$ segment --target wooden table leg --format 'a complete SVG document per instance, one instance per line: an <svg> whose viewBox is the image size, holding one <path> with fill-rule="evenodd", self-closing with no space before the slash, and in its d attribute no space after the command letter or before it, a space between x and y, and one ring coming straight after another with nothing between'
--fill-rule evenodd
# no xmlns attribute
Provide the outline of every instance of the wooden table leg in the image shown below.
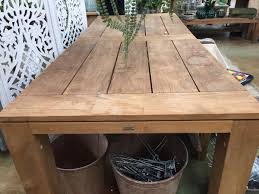
<svg viewBox="0 0 259 194"><path fill-rule="evenodd" d="M248 40L250 40L252 36L254 29L254 23L250 23L252 24L248 24L248 28L246 33L246 37L244 37Z"/></svg>
<svg viewBox="0 0 259 194"><path fill-rule="evenodd" d="M246 188L251 171L253 163L255 159L257 148L257 143L255 139L252 134L254 127L259 126L257 121L257 124L253 123L252 124L248 121L235 121L233 127L232 131L230 135L220 135L216 147L216 152L214 157L214 161L209 188L209 194L245 194Z"/></svg>
<svg viewBox="0 0 259 194"><path fill-rule="evenodd" d="M252 34L252 42L255 43L258 41L259 26L259 23L258 21L255 25L254 30Z"/></svg>
<svg viewBox="0 0 259 194"><path fill-rule="evenodd" d="M7 143L9 149L16 168L23 184L27 194L61 194L58 184L56 173L56 169L54 160L48 137L47 135L32 135L31 132L27 126L27 124L16 124L18 125L7 126L9 125L4 126L4 133Z"/></svg>

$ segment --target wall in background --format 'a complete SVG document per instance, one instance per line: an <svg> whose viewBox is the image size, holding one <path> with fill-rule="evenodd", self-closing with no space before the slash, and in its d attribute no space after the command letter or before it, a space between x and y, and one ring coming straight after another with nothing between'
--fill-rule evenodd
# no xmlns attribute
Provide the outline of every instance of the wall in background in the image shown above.
<svg viewBox="0 0 259 194"><path fill-rule="evenodd" d="M250 0L248 6L248 7L252 8L256 8L258 12L257 16L259 17L259 0Z"/></svg>
<svg viewBox="0 0 259 194"><path fill-rule="evenodd" d="M236 8L247 8L248 6L248 4L249 0L236 0Z"/></svg>

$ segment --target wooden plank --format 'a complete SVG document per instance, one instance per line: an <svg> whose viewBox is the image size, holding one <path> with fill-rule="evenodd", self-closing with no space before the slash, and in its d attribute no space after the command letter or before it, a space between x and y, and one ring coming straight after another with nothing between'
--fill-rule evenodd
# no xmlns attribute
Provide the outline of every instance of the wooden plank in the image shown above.
<svg viewBox="0 0 259 194"><path fill-rule="evenodd" d="M218 134L217 137L214 156L212 169L210 177L208 190L208 194L218 194L220 185L220 181L222 176L222 174L224 167L224 163L223 161L225 160L227 147L229 139L230 134Z"/></svg>
<svg viewBox="0 0 259 194"><path fill-rule="evenodd" d="M196 92L198 91L194 83L182 61L181 58L176 50L175 46L173 45L172 41L168 40L156 40L152 41L148 41L148 48L150 68L152 83L153 91L154 93L169 92Z"/></svg>
<svg viewBox="0 0 259 194"><path fill-rule="evenodd" d="M115 68L112 79L110 87L108 93L151 93L151 86L150 82L148 62L146 42L144 41L138 41L136 42L132 42L129 49L129 54L127 63L125 63L123 49L123 45L122 45Z"/></svg>
<svg viewBox="0 0 259 194"><path fill-rule="evenodd" d="M23 121L118 121L161 120L195 120L246 119L255 119L259 118L259 103L245 91L243 92L226 92L222 93L218 92L188 93L174 93L146 94L112 94L106 95L104 94L95 96L93 95L69 95L47 96L20 96L4 110L0 114L0 122Z"/></svg>
<svg viewBox="0 0 259 194"><path fill-rule="evenodd" d="M253 123L257 124L253 126L249 125L249 121L235 121L233 126L228 143L224 161L224 165L219 183L219 189L212 187L210 189L210 194L223 194L227 193L244 194L247 188L248 179L250 176L251 171L256 155L258 143L258 139L255 141L253 138L253 134L251 130L258 127L258 121Z"/></svg>
<svg viewBox="0 0 259 194"><path fill-rule="evenodd" d="M137 37L145 37L146 35L145 22L145 18L142 22L141 26L136 36ZM138 21L140 19L141 15L138 15Z"/></svg>
<svg viewBox="0 0 259 194"><path fill-rule="evenodd" d="M89 27L94 21L97 17L97 15L87 15L87 26Z"/></svg>
<svg viewBox="0 0 259 194"><path fill-rule="evenodd" d="M257 23L255 25L254 30L252 34L252 42L257 43L259 38L259 19L257 19Z"/></svg>
<svg viewBox="0 0 259 194"><path fill-rule="evenodd" d="M191 25L208 24L234 24L238 23L241 24L256 23L256 19L242 18L224 17L226 18L219 18L203 19L196 19L188 21L184 20L182 21L186 24L184 25Z"/></svg>
<svg viewBox="0 0 259 194"><path fill-rule="evenodd" d="M117 38L121 38L122 36L122 32L118 30L110 28L111 27L107 27L102 35L102 38L114 38L112 39Z"/></svg>
<svg viewBox="0 0 259 194"><path fill-rule="evenodd" d="M97 41L96 39L82 39L77 41L62 54L35 80L23 91L22 95L53 95L62 94L82 64L95 46Z"/></svg>
<svg viewBox="0 0 259 194"><path fill-rule="evenodd" d="M79 39L82 38L89 37L93 37L98 38L96 37L101 37L106 28L106 24L102 21L101 17L97 17L93 22L87 29L86 32L84 32L80 35Z"/></svg>
<svg viewBox="0 0 259 194"><path fill-rule="evenodd" d="M181 40L196 39L194 35L190 34L177 34L179 35L174 35L158 36L144 36L140 35L135 37L134 41L141 41L158 40ZM114 37L110 36L112 37L101 37L100 40L119 40L123 41L123 37Z"/></svg>
<svg viewBox="0 0 259 194"><path fill-rule="evenodd" d="M14 126L4 126L4 133L8 146L10 152L16 168L18 172L22 182L25 190L27 194L61 194L61 192L56 174L56 168L54 159L48 138L48 135L32 135L31 132L26 124L17 124Z"/></svg>
<svg viewBox="0 0 259 194"><path fill-rule="evenodd" d="M168 35L168 33L161 19L160 14L147 14L145 18L146 35L147 36L161 36Z"/></svg>
<svg viewBox="0 0 259 194"><path fill-rule="evenodd" d="M28 124L30 128L34 134L94 134L98 133L107 134L119 134L146 133L150 133L154 134L161 133L230 133L232 126L232 121L218 120L220 121L157 121L119 122L53 122L49 123L45 122L32 122ZM13 126L16 124L11 124L9 125Z"/></svg>
<svg viewBox="0 0 259 194"><path fill-rule="evenodd" d="M117 57L120 46L121 41L115 41L103 40L99 41L94 50L87 59L84 63L79 71L66 90L64 94L88 94L107 93L107 92L112 75L113 70Z"/></svg>
<svg viewBox="0 0 259 194"><path fill-rule="evenodd" d="M178 17L178 16L174 14L172 18L172 20L169 15L170 14L162 14L161 17L164 24L170 36L171 35L187 34L186 35L192 34L189 30L181 21Z"/></svg>
<svg viewBox="0 0 259 194"><path fill-rule="evenodd" d="M107 27L104 31L102 35L102 38L110 38L115 39L119 38L118 39L122 38L122 32L118 30L110 28L111 27ZM141 36L141 37L145 36L145 21L142 21L142 24L139 30L139 31L136 36ZM138 20L140 19L140 15L137 16ZM125 19L125 17L123 16L120 17L123 19ZM114 16L113 18L117 20L118 19Z"/></svg>
<svg viewBox="0 0 259 194"><path fill-rule="evenodd" d="M221 64L217 62L215 58L206 50L198 40L194 40L190 39L191 40L175 40L173 41L177 49L185 64L197 86L199 90L203 92L206 91L238 91L245 90L239 82L233 78Z"/></svg>
<svg viewBox="0 0 259 194"><path fill-rule="evenodd" d="M142 24L136 36L137 37L144 37L146 34L145 21L146 20L142 21Z"/></svg>

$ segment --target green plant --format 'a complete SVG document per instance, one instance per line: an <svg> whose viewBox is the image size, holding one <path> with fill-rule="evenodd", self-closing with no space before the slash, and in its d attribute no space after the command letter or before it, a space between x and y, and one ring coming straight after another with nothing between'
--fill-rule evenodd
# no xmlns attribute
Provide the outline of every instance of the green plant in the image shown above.
<svg viewBox="0 0 259 194"><path fill-rule="evenodd" d="M221 5L225 5L226 4L226 0L219 0L219 4Z"/></svg>
<svg viewBox="0 0 259 194"><path fill-rule="evenodd" d="M129 48L130 43L133 41L141 26L142 22L145 18L145 14L144 11L141 15L140 19L137 18L137 4L136 0L126 0L125 3L125 17L120 16L118 10L115 0L110 0L114 14L116 15L116 18L111 18L108 11L105 0L97 0L97 7L98 11L99 11L104 23L106 23L108 27L121 31L123 34L123 49L125 62L127 63L128 54Z"/></svg>
<svg viewBox="0 0 259 194"><path fill-rule="evenodd" d="M175 4L175 0L162 0L161 12L162 11L164 13L169 13L170 15L171 17L172 15L175 10L174 11Z"/></svg>
<svg viewBox="0 0 259 194"><path fill-rule="evenodd" d="M147 7L147 1L149 0L136 0L137 4L137 12L141 14L142 13L144 12Z"/></svg>
<svg viewBox="0 0 259 194"><path fill-rule="evenodd" d="M181 10L182 4L183 3L182 0L164 0L167 1L167 11L166 8L164 12L168 12L172 20L173 13L177 14L175 15L179 15L181 14Z"/></svg>
<svg viewBox="0 0 259 194"><path fill-rule="evenodd" d="M216 1L217 0L206 0L205 4L205 8L206 12L212 9L214 9Z"/></svg>
<svg viewBox="0 0 259 194"><path fill-rule="evenodd" d="M147 6L149 10L153 10L157 12L158 10L159 12L163 4L163 0L148 0L147 2Z"/></svg>
<svg viewBox="0 0 259 194"><path fill-rule="evenodd" d="M206 0L204 9L205 9L207 19L208 18L214 18L216 13L215 8L215 6L216 0Z"/></svg>

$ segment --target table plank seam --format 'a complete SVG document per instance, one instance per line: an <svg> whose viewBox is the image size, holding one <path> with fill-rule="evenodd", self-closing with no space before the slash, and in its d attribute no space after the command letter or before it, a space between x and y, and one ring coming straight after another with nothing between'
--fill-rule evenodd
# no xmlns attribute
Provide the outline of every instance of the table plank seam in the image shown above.
<svg viewBox="0 0 259 194"><path fill-rule="evenodd" d="M145 44L146 43L147 53L148 63L149 75L150 83L151 93L153 93L153 85L152 80L151 69L150 65L149 52L148 45L147 44L148 44L146 40Z"/></svg>
<svg viewBox="0 0 259 194"><path fill-rule="evenodd" d="M96 46L98 43L97 41L94 47L93 47L86 57L82 62L81 64L75 73L72 78L62 92L61 95L63 95L69 86L72 82L76 76L78 72L79 72L82 67L84 63L88 58L96 47Z"/></svg>
<svg viewBox="0 0 259 194"><path fill-rule="evenodd" d="M99 37L101 38L106 30L107 28L107 27L106 25L103 31L102 31Z"/></svg>
<svg viewBox="0 0 259 194"><path fill-rule="evenodd" d="M144 32L145 38L147 34L146 31L146 18L145 16L143 23L144 28ZM138 33L139 33L139 32L138 31Z"/></svg>
<svg viewBox="0 0 259 194"><path fill-rule="evenodd" d="M200 90L193 77L185 62L182 57L180 53L173 40L171 40L171 41L173 45L176 49L176 50L182 61L186 69L190 76L198 91L199 93L200 91Z"/></svg>
<svg viewBox="0 0 259 194"><path fill-rule="evenodd" d="M167 34L169 35L169 32L163 20L162 16L159 16L163 25L165 29Z"/></svg>
<svg viewBox="0 0 259 194"><path fill-rule="evenodd" d="M109 93L109 89L110 89L114 74L114 73L116 66L120 51L121 50L122 42L121 42L119 47L118 50L116 58L114 64L113 68L109 82L106 92L107 95Z"/></svg>

